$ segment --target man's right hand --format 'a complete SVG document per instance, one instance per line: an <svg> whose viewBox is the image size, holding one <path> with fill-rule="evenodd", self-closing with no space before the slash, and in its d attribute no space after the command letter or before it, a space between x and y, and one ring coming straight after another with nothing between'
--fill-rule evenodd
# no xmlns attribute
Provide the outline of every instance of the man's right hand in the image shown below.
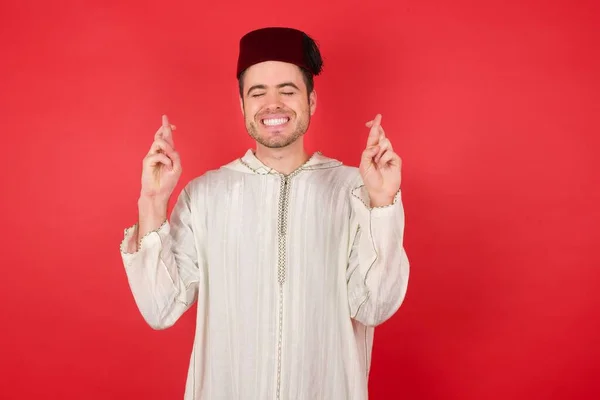
<svg viewBox="0 0 600 400"><path fill-rule="evenodd" d="M150 231L158 229L166 219L168 202L181 175L182 171L179 154L175 150L172 132L176 128L169 123L167 116L163 114L162 125L155 134L153 142L148 153L144 159L143 164L140 197L138 201L139 217L138 240Z"/></svg>
<svg viewBox="0 0 600 400"><path fill-rule="evenodd" d="M148 153L143 161L142 178L142 184L140 197L151 201L157 204L163 203L166 205L181 175L182 170L179 155L175 150L172 132L176 127L169 123L167 116L163 114L162 121L162 125L155 134L153 142Z"/></svg>

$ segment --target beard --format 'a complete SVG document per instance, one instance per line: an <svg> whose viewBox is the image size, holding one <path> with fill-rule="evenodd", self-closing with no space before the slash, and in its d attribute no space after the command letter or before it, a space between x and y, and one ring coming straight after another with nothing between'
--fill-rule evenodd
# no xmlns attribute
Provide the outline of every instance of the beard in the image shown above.
<svg viewBox="0 0 600 400"><path fill-rule="evenodd" d="M246 128L249 135L264 147L275 149L276 148L283 148L290 145L306 133L310 124L310 114L307 112L300 117L292 111L286 112L290 119L287 126L278 131L267 132L261 122L261 120L270 114L264 113L256 115L254 119L246 118ZM292 130L286 134L283 132Z"/></svg>

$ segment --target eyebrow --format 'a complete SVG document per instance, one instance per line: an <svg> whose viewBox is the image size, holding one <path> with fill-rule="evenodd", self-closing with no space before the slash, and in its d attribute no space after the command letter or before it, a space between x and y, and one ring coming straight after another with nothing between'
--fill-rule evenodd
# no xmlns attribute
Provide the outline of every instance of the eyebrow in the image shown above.
<svg viewBox="0 0 600 400"><path fill-rule="evenodd" d="M286 82L276 85L276 88L282 88L288 86L290 86L296 89L296 90L300 90L297 85L296 85L292 82ZM247 96L252 91L256 89L266 89L267 87L268 86L261 84L257 84L259 85L254 85L249 88L247 92Z"/></svg>

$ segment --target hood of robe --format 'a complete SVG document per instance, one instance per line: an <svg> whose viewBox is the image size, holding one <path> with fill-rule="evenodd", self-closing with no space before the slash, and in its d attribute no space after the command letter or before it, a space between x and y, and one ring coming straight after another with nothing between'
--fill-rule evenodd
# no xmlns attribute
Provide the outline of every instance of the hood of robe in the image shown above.
<svg viewBox="0 0 600 400"><path fill-rule="evenodd" d="M256 157L252 149L249 149L242 157L231 162L223 166L223 168L251 174L271 174L280 175L280 173L272 168L265 165ZM330 168L334 167L341 166L342 162L325 156L319 152L315 152L306 162L295 171L302 170L310 170Z"/></svg>

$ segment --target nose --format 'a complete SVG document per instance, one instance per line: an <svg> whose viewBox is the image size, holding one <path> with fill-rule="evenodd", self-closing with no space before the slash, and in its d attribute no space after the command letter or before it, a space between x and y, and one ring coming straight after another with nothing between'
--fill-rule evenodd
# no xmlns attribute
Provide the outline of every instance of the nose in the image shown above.
<svg viewBox="0 0 600 400"><path fill-rule="evenodd" d="M281 100L281 96L276 91L274 92L270 92L265 95L265 108L269 110L273 109L274 110L278 110L282 108L283 108L283 104Z"/></svg>

